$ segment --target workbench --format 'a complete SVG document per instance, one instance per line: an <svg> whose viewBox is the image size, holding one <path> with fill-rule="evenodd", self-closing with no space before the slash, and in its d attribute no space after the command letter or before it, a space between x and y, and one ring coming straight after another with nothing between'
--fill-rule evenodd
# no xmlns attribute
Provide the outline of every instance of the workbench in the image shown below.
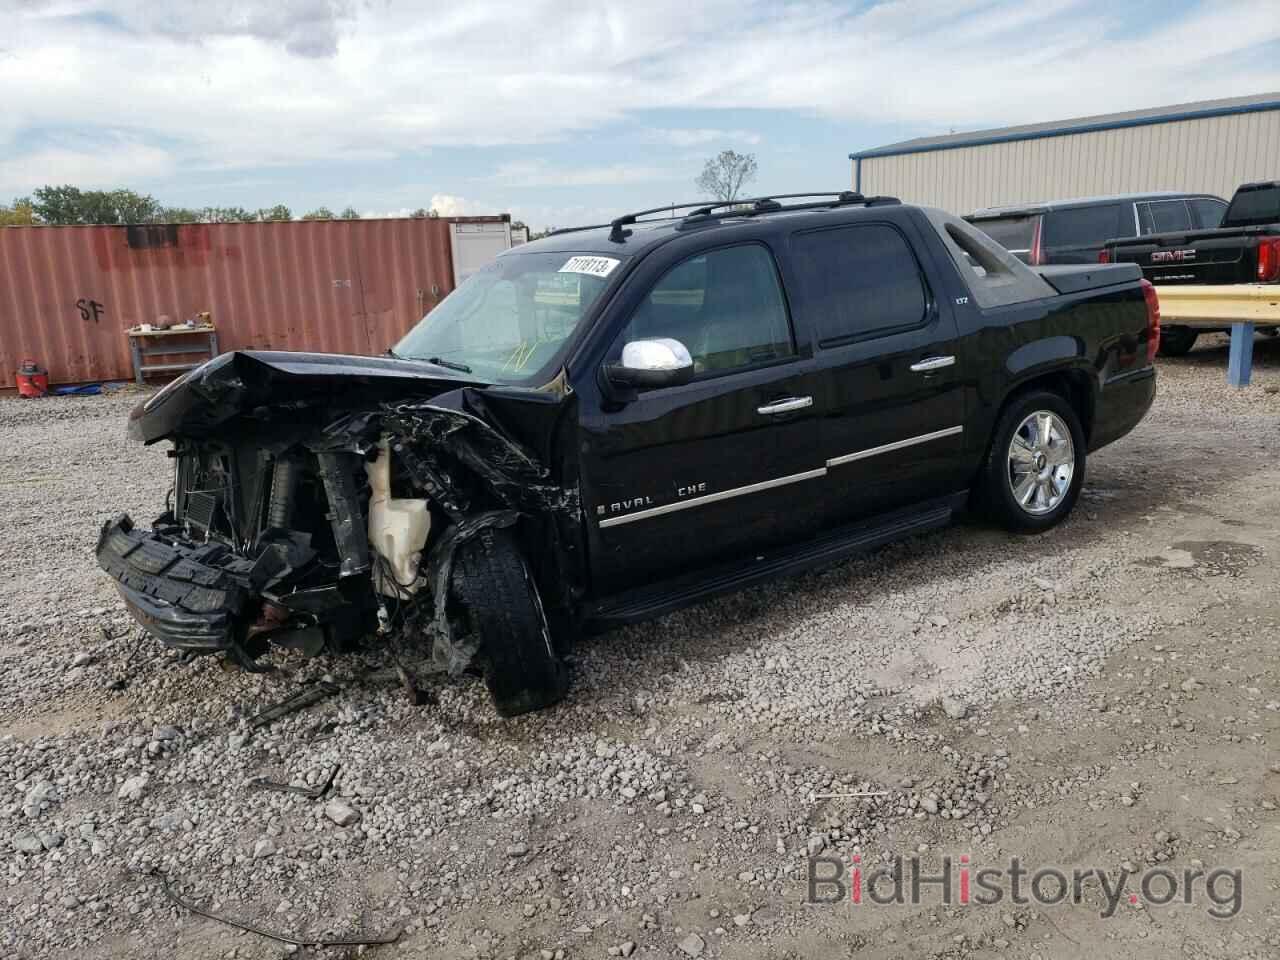
<svg viewBox="0 0 1280 960"><path fill-rule="evenodd" d="M217 334L215 327L211 325L189 326L181 324L163 330L134 328L127 331L129 340L134 378L137 384L142 385L147 374L176 372L193 369L219 354ZM144 364L145 358L152 356L178 356L183 355L204 355L196 362ZM203 344L197 345L183 344L181 340L173 342L176 338L198 338L204 338ZM148 346L148 341L157 341L158 345Z"/></svg>

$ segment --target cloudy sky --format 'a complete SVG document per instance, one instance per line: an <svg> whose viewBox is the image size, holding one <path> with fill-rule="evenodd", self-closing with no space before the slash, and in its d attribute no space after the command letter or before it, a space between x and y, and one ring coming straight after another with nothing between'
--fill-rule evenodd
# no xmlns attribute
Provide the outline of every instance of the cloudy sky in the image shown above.
<svg viewBox="0 0 1280 960"><path fill-rule="evenodd" d="M699 198L692 182L707 157L724 148L754 153L760 162L756 193L845 188L850 184L848 153L910 137L1280 90L1280 0L1168 0L1150 4L1069 0L892 0L852 3L696 0L611 3L354 0L84 2L0 1L0 199L22 195L45 183L134 188L175 206L289 204L297 215L320 204L386 215L434 205L444 213L510 211L537 227L595 221L617 211Z"/></svg>

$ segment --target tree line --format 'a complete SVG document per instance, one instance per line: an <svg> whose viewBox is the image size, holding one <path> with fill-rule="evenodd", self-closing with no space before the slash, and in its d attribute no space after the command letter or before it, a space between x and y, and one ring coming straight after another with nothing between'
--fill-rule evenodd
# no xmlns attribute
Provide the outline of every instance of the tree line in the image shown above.
<svg viewBox="0 0 1280 960"><path fill-rule="evenodd" d="M8 205L0 204L0 226L48 224L55 225L103 225L181 223L231 223L295 220L291 208L284 204L250 210L239 206L207 206L198 208L163 205L150 195L127 189L101 190L83 190L71 185L47 185L34 190L31 196L18 198ZM755 179L757 172L755 155L726 150L707 160L701 174L695 181L699 189L723 202L731 203L737 200L744 185ZM335 214L329 207L322 206L301 215L300 220L360 220L360 213L352 205ZM434 209L419 208L410 215L416 219L438 216ZM514 221L512 227L524 227L520 221ZM530 237L536 239L545 233Z"/></svg>
<svg viewBox="0 0 1280 960"><path fill-rule="evenodd" d="M290 208L283 204L252 210L237 206L208 206L197 208L163 205L150 195L126 189L104 190L83 190L70 185L50 186L37 188L31 196L15 199L10 205L0 205L0 226L45 224L58 225L104 225L178 223L221 223L287 221L295 219ZM300 220L359 219L360 213L349 205L338 214L323 205L300 216ZM425 218L435 213L421 207L411 215Z"/></svg>

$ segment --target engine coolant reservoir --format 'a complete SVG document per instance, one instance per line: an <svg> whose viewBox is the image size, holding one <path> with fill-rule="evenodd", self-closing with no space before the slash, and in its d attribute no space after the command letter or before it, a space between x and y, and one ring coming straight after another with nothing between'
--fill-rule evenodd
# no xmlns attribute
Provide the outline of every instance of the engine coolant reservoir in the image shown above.
<svg viewBox="0 0 1280 960"><path fill-rule="evenodd" d="M422 551L427 541L430 529L430 516L426 499L392 499L390 484L390 454L387 441L379 443L377 459L365 465L371 489L368 516L368 538L373 549L386 560L398 584L389 582L380 563L374 570L374 583L379 592L394 597L415 592Z"/></svg>

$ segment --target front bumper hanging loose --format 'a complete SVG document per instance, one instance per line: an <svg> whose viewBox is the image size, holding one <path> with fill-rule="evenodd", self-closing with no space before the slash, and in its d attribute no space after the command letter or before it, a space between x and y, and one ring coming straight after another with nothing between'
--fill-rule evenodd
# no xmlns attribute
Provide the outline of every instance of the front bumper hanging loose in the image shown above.
<svg viewBox="0 0 1280 960"><path fill-rule="evenodd" d="M190 652L209 653L231 650L235 644L234 621L244 610L249 597L241 581L253 581L255 563L232 553L229 548L219 544L189 544L135 528L127 514L106 522L99 537L96 554L99 564L116 580L119 591L132 616L167 646Z"/></svg>

